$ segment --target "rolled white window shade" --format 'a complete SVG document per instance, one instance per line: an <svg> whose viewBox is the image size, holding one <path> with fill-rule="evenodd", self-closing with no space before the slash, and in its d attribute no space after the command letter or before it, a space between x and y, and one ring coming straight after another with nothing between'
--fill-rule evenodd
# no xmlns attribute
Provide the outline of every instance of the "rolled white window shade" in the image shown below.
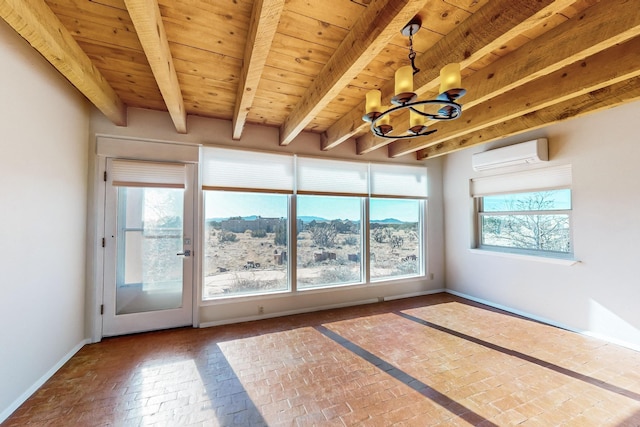
<svg viewBox="0 0 640 427"><path fill-rule="evenodd" d="M266 190L289 193L293 192L294 180L294 157L290 155L275 154L211 147L205 147L201 150L203 154L202 169L202 184L204 188L213 189L231 189Z"/></svg>
<svg viewBox="0 0 640 427"><path fill-rule="evenodd" d="M356 162L297 157L297 192L304 194L315 193L338 194L368 196L368 164L364 162Z"/></svg>
<svg viewBox="0 0 640 427"><path fill-rule="evenodd" d="M152 187L185 188L186 172L185 164L176 163L150 162L115 159L111 162L110 177L113 186L140 187Z"/></svg>
<svg viewBox="0 0 640 427"><path fill-rule="evenodd" d="M371 196L403 197L427 198L428 194L427 167L423 166L397 165L391 164L381 164L371 163L370 168L371 190L370 189Z"/></svg>
<svg viewBox="0 0 640 427"><path fill-rule="evenodd" d="M480 197L488 195L529 192L571 187L572 181L572 170L571 165L563 165L554 167L535 169L505 174L475 178L470 181L470 192L472 197Z"/></svg>

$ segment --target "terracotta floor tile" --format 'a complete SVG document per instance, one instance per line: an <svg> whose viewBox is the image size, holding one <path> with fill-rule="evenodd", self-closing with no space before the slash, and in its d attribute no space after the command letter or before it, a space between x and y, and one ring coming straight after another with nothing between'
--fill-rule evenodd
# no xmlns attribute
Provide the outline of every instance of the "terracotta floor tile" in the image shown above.
<svg viewBox="0 0 640 427"><path fill-rule="evenodd" d="M420 426L591 426L640 426L640 353L518 317L446 294L436 295L204 329L179 329L105 339L101 343L85 346L1 425L6 426L138 426L145 425L170 426Z"/></svg>

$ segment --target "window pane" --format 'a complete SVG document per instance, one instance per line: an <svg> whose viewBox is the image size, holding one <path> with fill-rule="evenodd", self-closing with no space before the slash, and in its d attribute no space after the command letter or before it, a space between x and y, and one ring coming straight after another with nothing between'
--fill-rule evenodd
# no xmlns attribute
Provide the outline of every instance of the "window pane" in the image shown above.
<svg viewBox="0 0 640 427"><path fill-rule="evenodd" d="M298 231L297 242L297 285L300 289L362 282L361 263L362 244L361 246L361 197L314 196L300 195L297 198Z"/></svg>
<svg viewBox="0 0 640 427"><path fill-rule="evenodd" d="M481 236L482 244L486 245L530 250L566 253L571 253L569 214L527 215L523 214L503 215L490 215L484 214L481 219Z"/></svg>
<svg viewBox="0 0 640 427"><path fill-rule="evenodd" d="M380 199L370 198L370 276L372 280L386 279L402 276L413 276L421 273L421 234L420 213L424 203L420 200L394 199Z"/></svg>
<svg viewBox="0 0 640 427"><path fill-rule="evenodd" d="M564 210L571 209L571 189L562 189L560 190L555 190L514 194L493 195L483 197L483 212L502 212L535 211Z"/></svg>
<svg viewBox="0 0 640 427"><path fill-rule="evenodd" d="M205 250L203 299L210 299L223 296L261 293L288 290L287 238L288 195L272 194L216 191L205 191L205 216L204 239Z"/></svg>
<svg viewBox="0 0 640 427"><path fill-rule="evenodd" d="M177 308L182 307L183 271L183 259L175 254L183 250L183 212L184 190L167 188L118 187L118 235L116 279L116 315Z"/></svg>

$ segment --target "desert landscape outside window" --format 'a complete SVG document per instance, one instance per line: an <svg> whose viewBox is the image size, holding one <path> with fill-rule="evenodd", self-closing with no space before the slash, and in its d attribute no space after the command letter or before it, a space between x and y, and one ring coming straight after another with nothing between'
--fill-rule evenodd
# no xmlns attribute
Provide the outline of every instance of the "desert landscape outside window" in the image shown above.
<svg viewBox="0 0 640 427"><path fill-rule="evenodd" d="M210 299L219 297L285 291L289 289L288 278L288 195L225 191L205 191L204 260L204 278L203 299Z"/></svg>
<svg viewBox="0 0 640 427"><path fill-rule="evenodd" d="M333 196L299 195L297 199L297 213L298 223L302 226L297 236L297 285L299 289L360 283L363 281L362 272L362 222L361 217L362 207L362 198L349 196Z"/></svg>
<svg viewBox="0 0 640 427"><path fill-rule="evenodd" d="M570 226L571 202L571 189L559 189L544 191L486 196L481 198L479 217L480 241L482 247L506 248L544 254L570 255L572 251Z"/></svg>
<svg viewBox="0 0 640 427"><path fill-rule="evenodd" d="M381 280L422 274L422 217L421 212L425 210L423 200L413 199L371 198L369 202L370 230L370 274L371 280Z"/></svg>

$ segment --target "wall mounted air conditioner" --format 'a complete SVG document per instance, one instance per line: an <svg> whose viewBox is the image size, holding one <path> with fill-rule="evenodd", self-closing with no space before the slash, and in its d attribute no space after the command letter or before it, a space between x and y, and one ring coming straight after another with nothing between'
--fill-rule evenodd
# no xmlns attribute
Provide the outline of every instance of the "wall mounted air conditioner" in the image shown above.
<svg viewBox="0 0 640 427"><path fill-rule="evenodd" d="M548 161L548 147L546 137L538 139L474 154L472 156L472 166L474 171L481 171L523 164L530 164Z"/></svg>

